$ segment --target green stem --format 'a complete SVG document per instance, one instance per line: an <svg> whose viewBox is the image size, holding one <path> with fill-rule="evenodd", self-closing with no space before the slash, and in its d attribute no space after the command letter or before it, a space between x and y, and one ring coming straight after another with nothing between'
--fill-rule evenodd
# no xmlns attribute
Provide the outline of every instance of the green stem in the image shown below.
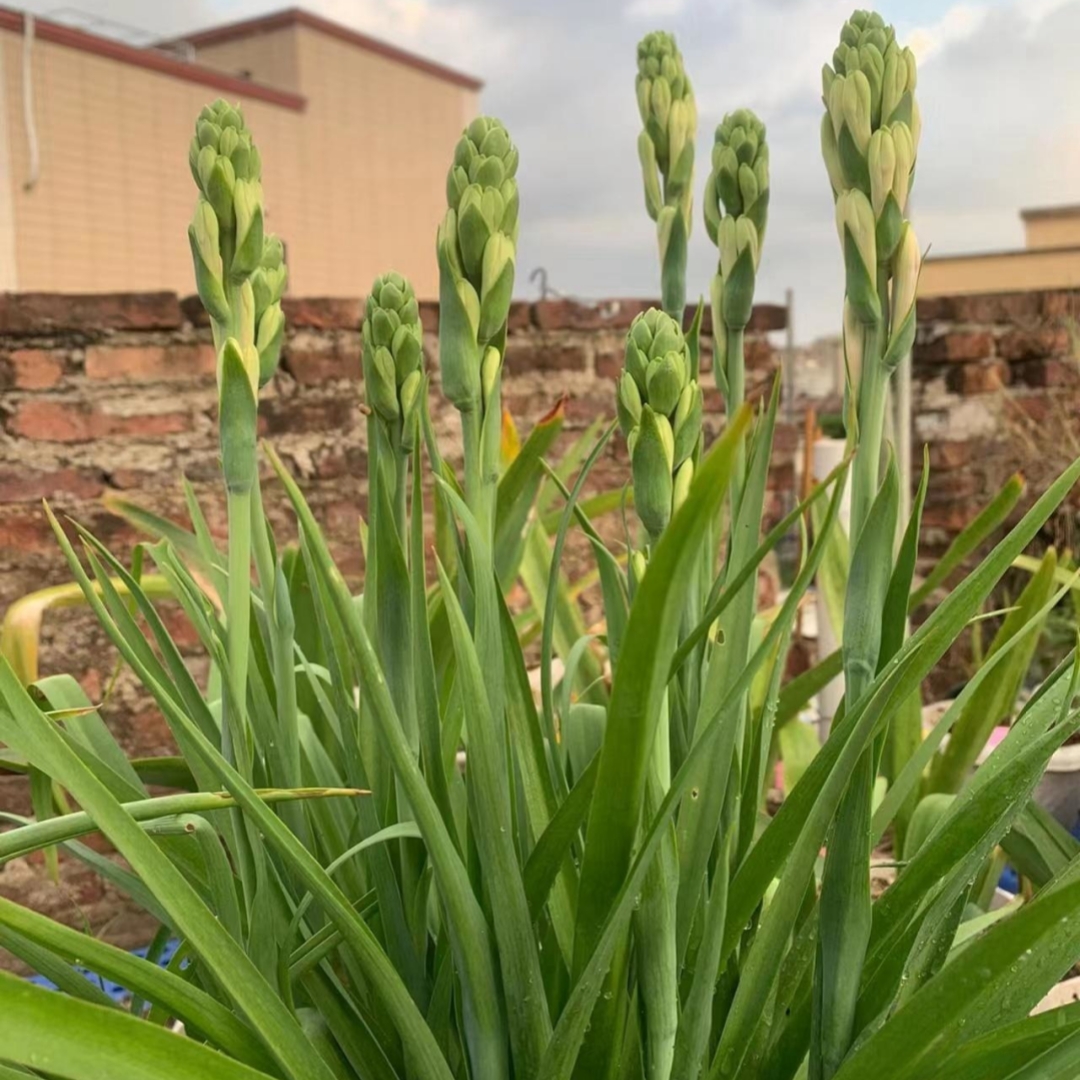
<svg viewBox="0 0 1080 1080"><path fill-rule="evenodd" d="M483 412L478 402L472 409L461 412L461 417L463 444L465 502L484 530L483 491L483 463L482 456Z"/></svg>
<svg viewBox="0 0 1080 1080"><path fill-rule="evenodd" d="M228 496L228 597L227 608L228 646L227 651L229 696L223 700L222 754L230 764L236 764L245 778L251 779L251 768L246 735L246 695L250 639L251 491L230 492Z"/></svg>
<svg viewBox="0 0 1080 1080"><path fill-rule="evenodd" d="M863 355L858 404L859 441L852 472L852 505L849 533L853 547L868 516L878 487L888 385L888 377L881 364L882 330L880 326L870 325L863 328Z"/></svg>
<svg viewBox="0 0 1080 1080"><path fill-rule="evenodd" d="M728 391L726 406L726 416L730 418L735 416L745 401L745 373L744 328L727 328L727 361L726 372ZM733 521L740 504L745 477L746 463L745 436L738 446L735 466L731 478L732 512Z"/></svg>
<svg viewBox="0 0 1080 1080"><path fill-rule="evenodd" d="M859 758L840 806L827 847L821 892L818 964L815 973L810 1080L829 1080L838 1070L854 1039L858 991L871 929L872 914L870 890L871 807L875 768L873 748L868 747ZM881 362L884 329L880 323L863 327L863 358L859 391L859 442L854 464L850 533L853 550L869 516L878 486L888 384L888 375ZM845 687L849 709L855 708L867 689L870 676L855 678L853 672Z"/></svg>

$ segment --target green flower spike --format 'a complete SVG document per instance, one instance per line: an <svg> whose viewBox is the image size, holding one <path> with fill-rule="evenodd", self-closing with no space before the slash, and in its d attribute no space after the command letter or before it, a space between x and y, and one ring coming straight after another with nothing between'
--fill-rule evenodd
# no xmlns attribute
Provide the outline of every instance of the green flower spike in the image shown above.
<svg viewBox="0 0 1080 1080"><path fill-rule="evenodd" d="M518 154L501 122L482 116L471 123L459 140L447 179L448 210L438 230L437 249L440 272L440 361L444 393L461 412L479 408L482 402L481 369L486 348L492 345L501 353L514 282L519 201L516 177Z"/></svg>
<svg viewBox="0 0 1080 1080"><path fill-rule="evenodd" d="M690 358L687 344L677 321L655 307L635 317L627 337L624 368L617 387L617 413L630 451L634 485L636 511L651 538L658 538L687 489L693 474L692 455L700 434L702 419L702 393L698 383L690 378Z"/></svg>
<svg viewBox="0 0 1080 1080"><path fill-rule="evenodd" d="M422 367L422 331L418 305L413 288L402 275L391 272L376 279L368 295L362 331L364 383L369 405L392 434L392 440L410 452L415 448L419 406L424 378Z"/></svg>
<svg viewBox="0 0 1080 1080"><path fill-rule="evenodd" d="M877 234L877 253L882 264L890 261L899 245L921 129L921 120L915 94L917 75L914 53L897 45L894 29L877 14L857 10L845 24L831 64L823 68L823 100L827 111L822 126L822 149L834 197L838 198L845 190L858 189L871 200Z"/></svg>
<svg viewBox="0 0 1080 1080"><path fill-rule="evenodd" d="M280 303L287 281L282 242L265 232L260 156L239 108L220 99L200 112L189 148L189 166L200 192L189 234L198 293L210 317L221 370L221 352L227 339L233 338L243 355L257 354L257 386L265 385L276 371L284 335L285 322Z"/></svg>
<svg viewBox="0 0 1080 1080"><path fill-rule="evenodd" d="M749 109L739 109L725 117L716 130L712 158L712 168L705 188L704 215L707 232L719 249L718 269L711 286L715 350L714 369L718 384L727 395L742 383L739 372L729 372L728 331L744 331L752 313L756 276L766 229L770 187L768 149L764 124ZM742 404L737 389L735 405Z"/></svg>
<svg viewBox="0 0 1080 1080"><path fill-rule="evenodd" d="M664 310L680 319L685 305L687 244L691 226L694 149L697 127L697 109L691 85L673 35L654 31L641 40L637 49L636 93L643 129L638 138L638 151L642 169L646 208L651 218L657 223Z"/></svg>

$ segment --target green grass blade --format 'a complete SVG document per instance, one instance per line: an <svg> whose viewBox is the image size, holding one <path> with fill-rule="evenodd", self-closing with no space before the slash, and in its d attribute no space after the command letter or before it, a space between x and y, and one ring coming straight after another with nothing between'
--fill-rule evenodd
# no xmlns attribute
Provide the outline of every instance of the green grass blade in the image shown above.
<svg viewBox="0 0 1080 1080"><path fill-rule="evenodd" d="M686 594L692 579L692 560L724 497L750 413L747 409L737 415L700 467L687 498L658 544L631 609L623 655L614 683L604 744L600 752L597 783L589 813L575 939L575 970L579 973L595 948L602 927L629 867L640 818L647 766L671 657L674 651Z"/></svg>
<svg viewBox="0 0 1080 1080"><path fill-rule="evenodd" d="M468 758L476 816L473 822L486 883L493 898L493 918L516 1069L527 1077L535 1071L551 1030L527 900L511 832L510 797L505 760L496 752L502 741L489 711L484 676L465 617L446 572L439 564L439 575L457 658L458 683L467 710L469 727Z"/></svg>
<svg viewBox="0 0 1080 1080"><path fill-rule="evenodd" d="M523 534L529 514L535 503L544 476L543 459L560 435L564 423L566 398L561 398L551 410L537 421L521 448L500 479L498 484L494 547L494 560L499 579L505 585L510 583L516 575L517 565L521 555Z"/></svg>
<svg viewBox="0 0 1080 1080"><path fill-rule="evenodd" d="M295 1020L240 947L204 905L190 884L108 791L79 760L48 721L33 704L7 663L0 661L0 696L11 713L11 721L0 710L0 732L5 742L16 747L64 784L162 903L177 926L289 1076L300 1078L332 1078L303 1036Z"/></svg>
<svg viewBox="0 0 1080 1080"><path fill-rule="evenodd" d="M303 495L273 450L267 452L296 514L317 575L322 579L362 676L365 698L422 834L436 869L436 880L448 912L448 925L455 938L455 952L469 1001L471 1046L475 1069L496 1079L506 1074L505 1022L497 989L498 984L487 922L471 888L465 869L404 734L373 647L352 598L327 549L320 530ZM416 1016L423 1029L423 1038L438 1056L429 1058L434 1075L450 1075L427 1026ZM400 1023L402 1038L416 1038L411 1007L408 1023ZM350 906L347 921L355 919Z"/></svg>
<svg viewBox="0 0 1080 1080"><path fill-rule="evenodd" d="M829 840L822 878L811 1056L812 1075L830 1080L851 1045L862 969L871 928L870 867L870 827L874 766L872 749L862 755L837 813ZM846 702L858 706L877 674L882 636L882 614L891 581L899 492L899 474L891 456L885 477L854 545L845 598L843 646Z"/></svg>
<svg viewBox="0 0 1080 1080"><path fill-rule="evenodd" d="M811 698L843 671L843 656L841 650L837 650L821 660L811 668L792 679L781 691L778 698L775 726L780 729L786 724L795 719Z"/></svg>
<svg viewBox="0 0 1080 1080"><path fill-rule="evenodd" d="M965 1043L925 1074L927 1080L984 1080L992 1074L1012 1078L1013 1072L1036 1060L1043 1054L1080 1033L1080 1002L1047 1011L1003 1027Z"/></svg>
<svg viewBox="0 0 1080 1080"><path fill-rule="evenodd" d="M1020 474L1014 474L994 498L957 536L923 581L911 595L908 611L912 611L921 605L947 578L973 552L1006 520L1018 502L1024 490L1024 481Z"/></svg>
<svg viewBox="0 0 1080 1080"><path fill-rule="evenodd" d="M1020 1019L1080 954L1080 881L1073 880L1060 888L1046 891L1012 916L994 925L933 979L849 1057L837 1075L838 1080L877 1080L885 1074L894 1080L915 1080L965 1037L972 1038L1010 1018Z"/></svg>
<svg viewBox="0 0 1080 1080"><path fill-rule="evenodd" d="M11 901L0 897L0 923L55 954L68 964L77 964L124 987L183 1021L190 1031L200 1034L226 1053L255 1068L273 1072L276 1068L260 1041L232 1012L187 979L174 975L153 963L60 924Z"/></svg>
<svg viewBox="0 0 1080 1080"><path fill-rule="evenodd" d="M767 556L798 521L832 486L841 475L845 474L850 464L849 457L835 467L824 480L815 485L809 496L784 517L764 538L751 558L724 585L723 590L709 606L701 619L680 644L672 661L669 678L673 678L686 659L707 636L710 629L738 594L742 586L758 568ZM782 692L776 722L778 726L786 721L784 698ZM824 679L824 685L843 669L838 665L835 672ZM809 691L800 707L817 691L818 687ZM829 657L818 665L834 661ZM797 680L788 685L794 686Z"/></svg>
<svg viewBox="0 0 1080 1080"><path fill-rule="evenodd" d="M903 645L900 651L877 678L873 695L843 729L848 735L864 722L870 726L867 735L888 711L891 695L898 694L894 708L904 694L913 692L973 615L1018 553L1024 549L1080 477L1080 458L1054 482L1014 528ZM820 792L842 751L846 749L845 739L830 737L789 799L782 806L738 870L731 885L732 927L746 926L766 891L791 853ZM735 932L726 933L725 954L734 946ZM824 838L824 830L813 842L814 857Z"/></svg>
<svg viewBox="0 0 1080 1080"><path fill-rule="evenodd" d="M900 807L919 787L923 774L944 738L959 717L979 692L983 684L1041 624L1041 620L1071 587L1067 585L1049 600L1039 614L1039 618L1031 620L1005 643L1003 647L987 659L979 670L920 745L889 788L872 821L872 836L875 843L880 839Z"/></svg>
<svg viewBox="0 0 1080 1080"><path fill-rule="evenodd" d="M1029 801L1008 833L1002 838L1001 845L1011 862L1021 875L1029 879L1037 888L1041 887L1080 854L1080 842L1043 808L1033 801Z"/></svg>
<svg viewBox="0 0 1080 1080"><path fill-rule="evenodd" d="M202 1045L135 1018L121 1011L87 1004L33 986L7 973L0 972L0 1044L7 1059L65 1080L192 1080L257 1080L272 1075L248 1067ZM309 1075L331 1075L321 1067Z"/></svg>
<svg viewBox="0 0 1080 1080"><path fill-rule="evenodd" d="M194 764L212 772L234 797L256 830L286 858L298 876L318 897L325 913L338 925L351 951L363 965L370 980L403 1036L412 1039L417 1074L431 1080L449 1080L447 1065L401 979L386 956L370 928L360 921L348 900L306 848L261 801L239 773L227 763L214 746L155 680L151 670L143 663L129 640L113 625L108 611L98 598L62 529L54 527L71 569L109 634L162 708L170 722L190 746ZM229 965L225 951L212 954L212 963L224 965L229 982L239 978L240 966ZM356 607L339 576L348 612L358 619ZM137 825L124 815L123 820L142 835ZM272 1017L279 1004L275 1003L265 1014ZM215 922L215 928L229 940L227 933ZM323 1067L320 1063L314 1075L322 1075ZM195 948L195 939L184 933ZM161 890L165 895L172 896L168 889ZM305 1056L312 1051L308 1045Z"/></svg>
<svg viewBox="0 0 1080 1080"><path fill-rule="evenodd" d="M1057 561L1055 550L1050 549L1044 557L1038 570L1027 582L1014 607L1005 618L992 643L986 657L991 657L1022 629L1034 619L1038 623L1019 648L1013 651L1008 661L999 667L992 677L984 682L979 693L957 719L948 742L936 759L930 780L930 791L956 793L991 736L994 726L1009 719L1015 700L1033 656L1045 618L1036 618L1054 590Z"/></svg>
<svg viewBox="0 0 1080 1080"><path fill-rule="evenodd" d="M695 908L699 901L721 821L733 752L723 740L714 745L714 757L700 767L696 783L697 795L690 794L680 808L677 824L679 864L679 887L677 920L678 956L684 958ZM756 576L746 579L737 590L731 589L732 602L717 623L724 644L711 655L696 717L691 718L690 740L701 738L705 723L717 723L730 729L737 755L741 755L747 736L748 697L731 701L727 712L716 708L744 667L750 654L757 595ZM745 474L739 475L737 449L735 481L742 485L740 490L733 489L733 501L738 507L731 537L726 572L733 575L753 561L758 550L765 494L779 398L779 384L777 380L766 412L755 427ZM750 770L749 751L739 761Z"/></svg>
<svg viewBox="0 0 1080 1080"><path fill-rule="evenodd" d="M0 833L0 864L52 845L61 843L99 830L94 817L84 810L25 825L18 829ZM179 814L200 814L236 807L237 801L226 793L199 792L162 796L120 804L133 821L146 822ZM255 791L256 796L269 804L316 798L350 798L367 793L359 789L302 788L291 790L260 789Z"/></svg>
<svg viewBox="0 0 1080 1080"><path fill-rule="evenodd" d="M713 743L725 730L721 725L709 724L674 777L669 790L643 837L629 874L618 891L610 913L601 930L597 945L578 979L560 1016L537 1080L569 1080L598 997L606 983L607 972L630 919L636 898L642 887L651 862L665 837L667 825L676 808L690 788L695 769L713 749ZM827 528L816 542L782 606L781 612L770 626L761 644L728 692L728 699L720 704L723 708L746 691L759 668L773 654L778 640L790 627L802 598L821 561ZM834 521L839 508L842 484L834 489L826 522ZM728 935L725 929L725 952Z"/></svg>

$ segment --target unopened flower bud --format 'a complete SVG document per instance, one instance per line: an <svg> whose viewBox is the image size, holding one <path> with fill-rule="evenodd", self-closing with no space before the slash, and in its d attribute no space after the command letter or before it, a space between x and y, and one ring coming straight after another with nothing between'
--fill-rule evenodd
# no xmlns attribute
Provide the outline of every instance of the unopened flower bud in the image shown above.
<svg viewBox="0 0 1080 1080"><path fill-rule="evenodd" d="M845 79L843 95L843 111L844 121L854 141L856 147L861 154L866 154L871 136L871 90L866 75L860 71L856 71Z"/></svg>
<svg viewBox="0 0 1080 1080"><path fill-rule="evenodd" d="M477 339L484 342L491 341L506 323L513 292L515 265L515 249L513 241L502 232L491 235L485 247L482 264L482 286L480 292L480 315Z"/></svg>
<svg viewBox="0 0 1080 1080"><path fill-rule="evenodd" d="M898 327L909 314L915 301L917 286L921 264L921 255L915 231L909 223L905 228L897 251L893 261L893 277L891 307L891 318L893 327Z"/></svg>
<svg viewBox="0 0 1080 1080"><path fill-rule="evenodd" d="M633 376L629 370L624 370L621 374L617 384L616 405L618 418L623 435L627 438L640 421L642 404L640 392Z"/></svg>
<svg viewBox="0 0 1080 1080"><path fill-rule="evenodd" d="M695 382L690 382L684 387L675 411L673 422L674 448L673 461L676 469L695 451L701 432L703 409L703 396L700 386Z"/></svg>
<svg viewBox="0 0 1080 1080"><path fill-rule="evenodd" d="M647 399L655 410L667 416L673 413L687 379L686 365L679 353L672 351L651 362L647 374Z"/></svg>
<svg viewBox="0 0 1080 1080"><path fill-rule="evenodd" d="M882 214L888 195L893 192L897 165L897 156L892 133L888 128L876 130L869 141L868 156L872 208L876 219Z"/></svg>
<svg viewBox="0 0 1080 1080"><path fill-rule="evenodd" d="M845 243L845 233L850 234L855 244L864 267L871 284L876 286L876 274L877 266L874 213L870 202L862 192L856 189L851 189L841 194L836 203L836 223L841 243Z"/></svg>
<svg viewBox="0 0 1080 1080"><path fill-rule="evenodd" d="M670 425L667 418L659 415L647 405L642 408L642 414L631 456L636 512L651 537L659 537L670 518L672 506L673 482L672 474L673 442Z"/></svg>
<svg viewBox="0 0 1080 1080"><path fill-rule="evenodd" d="M684 502L689 492L694 473L694 460L687 458L677 470L673 483L672 506L673 512L677 512Z"/></svg>

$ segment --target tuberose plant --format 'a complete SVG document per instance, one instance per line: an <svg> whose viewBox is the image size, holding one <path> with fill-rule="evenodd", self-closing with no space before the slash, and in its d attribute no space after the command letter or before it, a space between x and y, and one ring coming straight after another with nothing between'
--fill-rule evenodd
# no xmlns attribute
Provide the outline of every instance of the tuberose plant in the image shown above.
<svg viewBox="0 0 1080 1080"><path fill-rule="evenodd" d="M703 213L718 259L711 287L712 369L727 412L721 436L704 445L702 307L683 325L696 106L675 40L655 33L639 46L637 90L647 211L657 222L663 302L631 325L611 423L563 469L546 462L562 422L555 411L520 444L509 435L500 397L519 218L516 147L499 121L473 120L455 149L438 238L440 387L461 415L462 469L444 459L431 422L419 306L407 280L388 272L370 288L362 336L370 473L364 593L352 594L298 485L271 446L260 477L256 429L259 387L273 374L284 333L282 247L264 234L259 155L239 111L220 101L200 114L190 158L199 193L191 237L196 279L218 347L221 449L230 531L222 549L192 496L189 529L128 510L154 537L126 564L76 523L72 537L49 515L82 595L170 724L181 758L128 762L96 709L70 677L37 678L24 650L0 649L0 731L9 761L36 776L37 816L0 835L0 861L58 846L96 868L161 923L146 961L0 899L0 943L60 985L55 995L0 974L0 1072L5 1076L326 1080L696 1080L852 1080L1072 1076L1080 1069L1080 1010L1028 1013L1080 954L1080 861L1029 802L1050 753L1080 727L1074 654L1050 675L974 778L915 806L936 745L911 740L910 717L922 682L1080 476L1074 462L967 577L909 634L925 472L908 522L899 522L899 473L882 445L888 380L912 342L919 248L904 214L918 147L915 60L878 16L856 11L824 76L823 148L845 262L849 457L782 521L766 528L765 500L779 392L748 403L743 343L764 245L770 188L765 125L743 108L718 125ZM825 556L849 477L854 494L841 652L785 684L785 661L797 611ZM847 701L828 738L772 816L764 802L781 732L817 687L843 671ZM581 493L617 426L630 455L623 545L605 544ZM943 720L937 741L977 702L1075 579L1030 601ZM560 568L571 529L589 540L605 610L602 634L583 632ZM794 582L774 608L758 609L757 570L778 540L814 510ZM213 663L205 686L190 675L153 604L165 589L184 609ZM1034 894L998 911L989 904L998 842L1017 852ZM539 695L532 694L521 620L506 599L516 578L525 578L539 628ZM871 850L895 823L906 832L896 883L871 900ZM298 524L299 543L280 544L262 512L262 481L281 484ZM130 1006L117 1007L79 967L130 988ZM127 861L110 863L79 838L100 831ZM180 947L164 969L153 961L170 938Z"/></svg>

